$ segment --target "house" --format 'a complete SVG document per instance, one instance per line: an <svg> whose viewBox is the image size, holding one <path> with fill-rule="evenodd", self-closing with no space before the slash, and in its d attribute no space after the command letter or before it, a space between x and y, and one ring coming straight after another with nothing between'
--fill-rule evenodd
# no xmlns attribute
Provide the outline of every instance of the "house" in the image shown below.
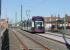
<svg viewBox="0 0 70 50"><path fill-rule="evenodd" d="M57 29L57 25L61 24L57 21L62 21L60 20L64 19L59 17L53 16L49 17L44 17L45 23L45 28L46 30L50 30L52 26L56 27Z"/></svg>
<svg viewBox="0 0 70 50"><path fill-rule="evenodd" d="M69 17L66 13L65 17L67 29L68 27L70 30L70 15Z"/></svg>

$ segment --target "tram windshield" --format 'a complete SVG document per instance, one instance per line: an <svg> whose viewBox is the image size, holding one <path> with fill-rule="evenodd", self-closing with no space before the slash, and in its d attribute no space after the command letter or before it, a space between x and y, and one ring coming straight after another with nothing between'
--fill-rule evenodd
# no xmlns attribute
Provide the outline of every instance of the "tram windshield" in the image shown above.
<svg viewBox="0 0 70 50"><path fill-rule="evenodd" d="M43 21L35 21L35 27L38 28L42 28L43 26Z"/></svg>

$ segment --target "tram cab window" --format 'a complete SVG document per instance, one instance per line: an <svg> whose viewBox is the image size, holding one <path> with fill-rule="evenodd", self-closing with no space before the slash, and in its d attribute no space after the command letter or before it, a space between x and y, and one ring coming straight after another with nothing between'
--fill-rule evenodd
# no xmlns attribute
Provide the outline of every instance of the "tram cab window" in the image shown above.
<svg viewBox="0 0 70 50"><path fill-rule="evenodd" d="M43 27L43 21L35 21L35 26L36 28L40 28Z"/></svg>

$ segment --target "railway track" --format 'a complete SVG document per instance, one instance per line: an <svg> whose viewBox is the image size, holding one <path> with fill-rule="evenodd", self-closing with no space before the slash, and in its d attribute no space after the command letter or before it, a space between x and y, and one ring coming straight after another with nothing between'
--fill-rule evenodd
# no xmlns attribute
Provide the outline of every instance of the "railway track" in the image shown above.
<svg viewBox="0 0 70 50"><path fill-rule="evenodd" d="M27 36L28 36L18 31L13 30L14 34L20 42L23 47L23 50L50 50L50 49L48 49L48 48L30 37ZM33 45L32 44L29 44L28 45L24 43L25 42L25 39L21 40L21 38L18 36L18 33L19 35L21 34L22 36L25 36L30 42L33 43ZM33 46L35 46L33 47ZM36 48L36 47L38 47ZM23 37L24 38L24 37ZM28 43L29 43L29 42ZM30 46L29 45L30 45ZM31 45L32 45L32 46ZM31 47L30 47L31 46ZM35 48L34 47L35 47ZM38 49L37 49L38 48Z"/></svg>
<svg viewBox="0 0 70 50"><path fill-rule="evenodd" d="M25 32L24 34L29 37L37 41L41 44L47 47L47 45L49 49L50 47L50 50L68 50L65 44L61 42L48 38L41 36L40 36L36 34L32 34L27 32L27 34L26 31L21 31L23 30L17 29L16 28L17 31L23 34L23 32Z"/></svg>
<svg viewBox="0 0 70 50"><path fill-rule="evenodd" d="M27 46L22 42L16 34L15 35L23 47L23 50L29 50ZM14 32L14 31L13 30L13 32Z"/></svg>

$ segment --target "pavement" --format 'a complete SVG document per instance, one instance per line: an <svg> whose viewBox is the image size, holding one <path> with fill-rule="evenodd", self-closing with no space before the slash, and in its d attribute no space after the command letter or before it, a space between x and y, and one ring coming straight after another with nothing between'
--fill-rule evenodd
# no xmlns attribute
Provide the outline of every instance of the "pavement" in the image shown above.
<svg viewBox="0 0 70 50"><path fill-rule="evenodd" d="M65 44L68 49L70 50L70 36L68 35L59 34L57 33L47 32L44 34L37 34L43 37L48 38L55 41Z"/></svg>
<svg viewBox="0 0 70 50"><path fill-rule="evenodd" d="M53 39L59 41L63 43L66 43L65 40L70 44L70 35L65 35L57 33L47 32L44 34L40 34L40 35ZM64 38L65 38L65 39L64 40Z"/></svg>

